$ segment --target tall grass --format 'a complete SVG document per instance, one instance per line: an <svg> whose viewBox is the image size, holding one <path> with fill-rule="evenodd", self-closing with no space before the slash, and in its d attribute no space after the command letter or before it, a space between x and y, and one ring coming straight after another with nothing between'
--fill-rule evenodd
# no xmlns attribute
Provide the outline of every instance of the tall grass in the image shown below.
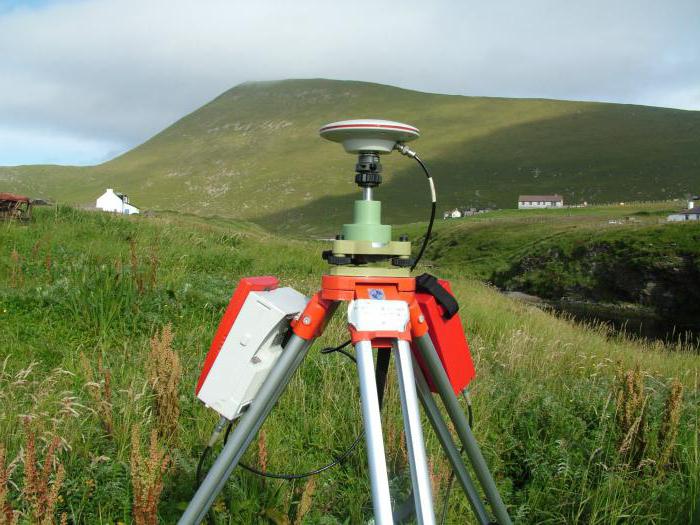
<svg viewBox="0 0 700 525"><path fill-rule="evenodd" d="M127 219L62 209L40 209L31 225L0 224L0 448L5 454L0 464L1 501L29 517L32 502L22 490L22 460L27 441L21 422L29 420L43 454L56 438L55 454L66 471L50 518L75 523L174 523L191 495L196 461L217 417L194 399L193 390L206 349L237 280L247 274L273 274L308 295L317 288L323 268L318 244L275 238L254 229L233 229L224 221L182 217ZM521 523L608 523L626 520L637 523L687 523L698 516L697 501L700 494L700 457L698 445L698 357L688 352L617 336L600 326L584 327L504 297L482 283L451 275L478 372L471 386L476 416L475 432L512 514ZM299 472L319 466L342 452L361 430L356 372L351 361L336 353L324 355L313 349L243 460L275 472ZM361 523L372 515L364 451L362 445L346 462L312 480L264 481L238 469L215 505L218 523ZM399 401L392 370L383 415L392 491L397 499L407 495L409 487ZM642 432L645 446L635 453L622 447L630 427L621 426L619 395L628 372L634 376L629 396L643 399L643 408L630 409L630 420ZM443 498L449 476L435 435L425 432L436 494ZM460 490L450 492L448 523L474 522ZM343 340L347 334L339 311L317 347ZM169 375L176 357L182 374ZM59 472L52 470L49 487Z"/></svg>

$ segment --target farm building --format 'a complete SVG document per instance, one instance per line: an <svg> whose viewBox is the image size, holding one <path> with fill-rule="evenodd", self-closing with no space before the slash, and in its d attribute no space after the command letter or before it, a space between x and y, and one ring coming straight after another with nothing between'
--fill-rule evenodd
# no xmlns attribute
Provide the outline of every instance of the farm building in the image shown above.
<svg viewBox="0 0 700 525"><path fill-rule="evenodd" d="M464 216L463 212L461 211L457 208L454 208L456 209L445 211L443 214L443 219L449 219L460 218Z"/></svg>
<svg viewBox="0 0 700 525"><path fill-rule="evenodd" d="M0 219L7 218L12 219L29 220L31 217L31 212L32 202L30 198L22 195L18 195L10 193L0 193Z"/></svg>
<svg viewBox="0 0 700 525"><path fill-rule="evenodd" d="M684 210L678 212L667 216L667 220L671 222L680 222L685 221L700 220L700 196L695 196L688 200L688 209Z"/></svg>
<svg viewBox="0 0 700 525"><path fill-rule="evenodd" d="M141 210L129 203L128 196L124 194L117 192L110 188L108 188L105 193L98 198L96 202L96 208L104 211L118 213L127 215L134 214L139 214Z"/></svg>
<svg viewBox="0 0 700 525"><path fill-rule="evenodd" d="M557 208L563 207L563 197L559 195L555 194L553 195L520 195L518 199L518 209L534 209Z"/></svg>

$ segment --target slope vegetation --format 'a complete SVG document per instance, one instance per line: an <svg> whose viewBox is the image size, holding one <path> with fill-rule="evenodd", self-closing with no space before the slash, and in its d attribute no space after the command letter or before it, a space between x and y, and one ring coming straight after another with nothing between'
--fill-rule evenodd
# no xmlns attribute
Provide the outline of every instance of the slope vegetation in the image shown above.
<svg viewBox="0 0 700 525"><path fill-rule="evenodd" d="M405 121L418 126L424 134L416 146L431 167L438 182L441 209L459 205L492 205L512 208L519 193L562 193L568 201L595 201L662 199L697 190L700 168L700 112L627 105L541 100L452 96L416 92L378 84L317 79L240 84L127 153L100 166L81 168L36 166L0 169L1 187L75 203L90 203L106 187L116 187L129 194L134 202L147 208L174 209L240 218L304 233L304 228L347 221L356 189L352 183L354 159L317 136L317 128L326 122L348 118L377 117ZM385 202L386 218L394 223L425 218L427 198L419 172L409 160L393 156L385 160L385 183L378 193Z"/></svg>
<svg viewBox="0 0 700 525"><path fill-rule="evenodd" d="M49 442L59 439L55 460L65 467L65 477L56 490L55 510L40 509L50 522L66 513L69 523L131 523L137 515L134 489L162 482L161 523L175 523L192 493L197 461L218 417L194 398L194 387L207 349L237 280L246 275L278 275L283 284L309 294L317 290L325 266L319 256L323 243L284 239L240 223L175 215L154 218L120 217L60 208L39 208L33 223L0 223L0 419L0 473L10 463L7 484L0 475L0 497L21 514L20 523L39 523L25 465L32 434L43 466ZM698 356L684 350L614 336L603 327L584 327L508 298L481 283L454 275L452 280L478 372L470 386L475 414L475 431L515 523L611 524L629 519L635 523L697 523L700 482L698 439ZM244 458L245 463L275 472L306 472L341 454L362 430L355 365L339 353L323 354L318 350L348 338L343 314L339 311L296 375ZM215 508L212 523L366 523L370 518L370 491L363 443L343 463L310 481L263 480L237 468ZM407 496L410 476L406 460L399 394L393 364L382 413L392 494L399 501ZM437 510L449 492L449 468L433 432L425 429ZM171 462L165 473L151 466L147 472L135 459L139 432L145 444L152 429L157 450L166 450ZM450 494L446 523L476 524L458 486ZM170 355L179 366L165 366L160 355ZM47 460L41 478L46 478L53 463ZM167 405L169 418L158 416ZM158 496L149 500L154 512Z"/></svg>

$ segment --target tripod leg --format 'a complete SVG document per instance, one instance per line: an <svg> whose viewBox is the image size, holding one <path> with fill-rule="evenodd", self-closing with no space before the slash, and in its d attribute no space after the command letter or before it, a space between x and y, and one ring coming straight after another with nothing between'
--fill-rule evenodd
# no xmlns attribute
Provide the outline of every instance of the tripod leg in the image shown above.
<svg viewBox="0 0 700 525"><path fill-rule="evenodd" d="M377 389L374 371L373 353L371 341L361 341L355 344L357 364L360 386L361 404L365 433L375 521L376 525L387 525L392 524L393 520L382 431Z"/></svg>
<svg viewBox="0 0 700 525"><path fill-rule="evenodd" d="M426 454L421 424L419 407L416 391L411 350L408 342L404 340L397 340L394 347L398 377L407 447L417 519L419 524L431 525L435 523L431 486Z"/></svg>
<svg viewBox="0 0 700 525"><path fill-rule="evenodd" d="M457 477L478 521L482 525L488 525L491 521L472 479L453 440L449 430L438 407L433 399L428 385L418 365L414 363L414 368L418 393L426 414Z"/></svg>
<svg viewBox="0 0 700 525"><path fill-rule="evenodd" d="M245 451L253 439L294 373L303 360L313 341L303 339L293 334L280 357L271 370L247 411L242 415L240 421L231 434L227 442L193 497L178 523L182 525L188 525L201 523Z"/></svg>
<svg viewBox="0 0 700 525"><path fill-rule="evenodd" d="M456 430L475 471L477 477L483 489L499 525L508 525L512 523L484 458L468 424L466 417L454 393L452 386L428 333L415 339L416 345L424 361L428 367L429 372L443 402L450 418L455 426Z"/></svg>

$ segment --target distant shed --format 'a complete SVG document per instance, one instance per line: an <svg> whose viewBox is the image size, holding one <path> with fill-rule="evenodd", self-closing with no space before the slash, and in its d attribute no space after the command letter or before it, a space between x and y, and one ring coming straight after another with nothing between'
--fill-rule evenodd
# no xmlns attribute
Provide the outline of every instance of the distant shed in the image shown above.
<svg viewBox="0 0 700 525"><path fill-rule="evenodd" d="M518 209L535 209L558 208L564 207L563 196L556 194L552 195L520 195L518 199Z"/></svg>
<svg viewBox="0 0 700 525"><path fill-rule="evenodd" d="M9 193L0 193L0 219L10 219L29 220L31 216L32 201L29 197L21 195Z"/></svg>
<svg viewBox="0 0 700 525"><path fill-rule="evenodd" d="M135 206L129 202L128 196L119 192L115 192L113 188L108 188L96 201L96 208L103 211L111 212L128 215L135 214L139 214L140 210Z"/></svg>
<svg viewBox="0 0 700 525"><path fill-rule="evenodd" d="M692 208L694 209L684 210L671 214L667 216L667 220L671 222L695 221L700 220L700 208Z"/></svg>

